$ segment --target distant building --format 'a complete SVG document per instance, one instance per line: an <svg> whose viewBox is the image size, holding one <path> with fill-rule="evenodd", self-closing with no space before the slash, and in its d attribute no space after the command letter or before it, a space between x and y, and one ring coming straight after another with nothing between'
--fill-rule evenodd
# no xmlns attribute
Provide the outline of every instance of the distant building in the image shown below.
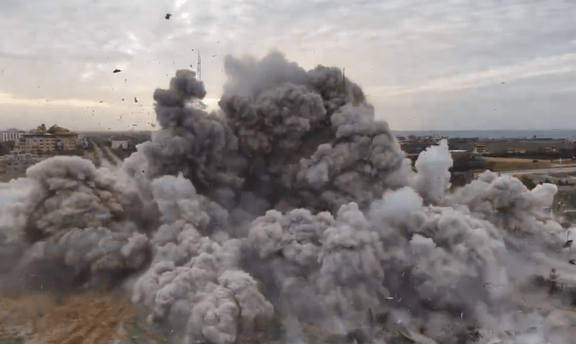
<svg viewBox="0 0 576 346"><path fill-rule="evenodd" d="M510 154L525 154L527 150L522 148L509 148L511 149L507 149L507 153Z"/></svg>
<svg viewBox="0 0 576 346"><path fill-rule="evenodd" d="M84 148L86 148L90 146L90 142L87 137L88 136L83 135L79 135L76 142L77 146Z"/></svg>
<svg viewBox="0 0 576 346"><path fill-rule="evenodd" d="M0 132L0 142L4 142L11 141L18 142L19 139L23 136L25 132L15 129L8 129L10 130Z"/></svg>
<svg viewBox="0 0 576 346"><path fill-rule="evenodd" d="M10 152L10 154L0 157L0 173L24 173L28 167L38 162L42 159L36 155L30 153L20 149L15 149Z"/></svg>
<svg viewBox="0 0 576 346"><path fill-rule="evenodd" d="M542 151L546 153L554 153L558 152L558 148L555 146L549 146L542 149Z"/></svg>
<svg viewBox="0 0 576 346"><path fill-rule="evenodd" d="M19 149L30 152L42 152L65 151L72 151L77 149L78 134L72 132L67 129L55 125L46 130L44 123L36 129L23 135L17 142Z"/></svg>
<svg viewBox="0 0 576 346"><path fill-rule="evenodd" d="M129 145L129 141L126 139L112 139L111 146L114 149L128 149Z"/></svg>
<svg viewBox="0 0 576 346"><path fill-rule="evenodd" d="M482 155L487 153L486 145L484 144L475 144L474 146L473 153L477 154Z"/></svg>

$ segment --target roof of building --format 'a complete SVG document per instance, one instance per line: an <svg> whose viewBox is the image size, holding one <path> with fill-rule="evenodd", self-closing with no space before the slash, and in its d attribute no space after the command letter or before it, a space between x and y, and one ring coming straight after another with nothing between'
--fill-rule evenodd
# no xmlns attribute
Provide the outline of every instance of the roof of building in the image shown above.
<svg viewBox="0 0 576 346"><path fill-rule="evenodd" d="M29 137L27 138L34 137L52 137L50 138L66 137L77 136L77 134L73 132L63 133L53 133L55 134L49 133L36 132L32 133L27 133L22 137Z"/></svg>
<svg viewBox="0 0 576 346"><path fill-rule="evenodd" d="M13 128L8 128L10 129L0 131L2 133L17 133L26 132L24 131Z"/></svg>

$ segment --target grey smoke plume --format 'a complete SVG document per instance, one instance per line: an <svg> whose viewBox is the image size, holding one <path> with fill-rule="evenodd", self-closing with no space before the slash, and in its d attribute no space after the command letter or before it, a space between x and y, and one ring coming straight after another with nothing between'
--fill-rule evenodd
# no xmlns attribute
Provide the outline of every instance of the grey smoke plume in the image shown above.
<svg viewBox="0 0 576 346"><path fill-rule="evenodd" d="M207 93L192 71L177 71L168 88L154 93L160 130L133 155L116 166L96 167L89 161L74 157L55 157L30 168L24 178L0 184L0 272L3 285L31 288L100 288L121 285L129 289L133 302L147 308L149 323L168 326L178 338L174 341L230 343L243 334L263 329L261 321L280 321L285 341L394 341L380 331L381 327L415 341L462 342L480 341L543 342L574 341L561 322L575 317L560 308L563 300L547 296L547 289L539 286L533 276L547 276L553 267L562 279L573 276L573 266L568 263L567 232L544 209L549 207L558 188L548 183L529 190L516 178L485 172L475 182L448 193L452 161L446 141L425 150L415 162L415 172L386 123L377 120L360 87L344 77L340 69L320 66L308 72L275 52L261 59L226 57L225 66L228 77L218 112L208 113L196 105Z"/></svg>

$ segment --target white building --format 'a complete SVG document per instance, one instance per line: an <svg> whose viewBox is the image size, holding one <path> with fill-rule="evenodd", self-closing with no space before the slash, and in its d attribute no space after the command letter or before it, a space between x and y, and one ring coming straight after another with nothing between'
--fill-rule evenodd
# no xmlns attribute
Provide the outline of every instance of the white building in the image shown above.
<svg viewBox="0 0 576 346"><path fill-rule="evenodd" d="M11 141L18 142L20 138L24 135L24 131L14 130L16 129L12 129L6 131L0 132L0 141L2 142Z"/></svg>
<svg viewBox="0 0 576 346"><path fill-rule="evenodd" d="M123 140L114 139L111 143L111 147L114 149L128 149L128 147L129 145L127 140Z"/></svg>

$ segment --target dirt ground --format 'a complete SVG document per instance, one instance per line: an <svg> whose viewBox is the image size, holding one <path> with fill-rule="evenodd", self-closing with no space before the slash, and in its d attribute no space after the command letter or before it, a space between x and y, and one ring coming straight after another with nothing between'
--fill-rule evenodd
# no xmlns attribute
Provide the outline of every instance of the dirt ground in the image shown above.
<svg viewBox="0 0 576 346"><path fill-rule="evenodd" d="M0 343L141 343L164 343L169 342L168 337L152 331L144 322L143 315L126 299L117 294L82 294L63 298L55 297L52 293L36 292L30 292L17 295L0 293Z"/></svg>

